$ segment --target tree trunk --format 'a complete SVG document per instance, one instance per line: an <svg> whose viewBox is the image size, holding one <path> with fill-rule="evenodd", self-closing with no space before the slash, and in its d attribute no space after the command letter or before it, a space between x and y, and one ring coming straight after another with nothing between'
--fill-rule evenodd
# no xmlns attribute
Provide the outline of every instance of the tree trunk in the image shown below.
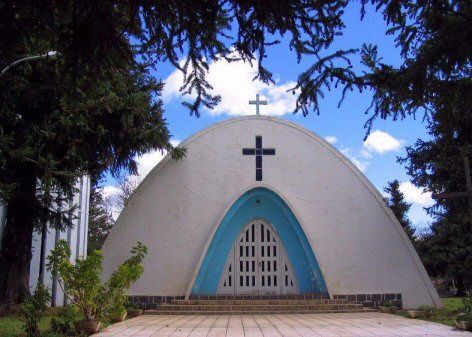
<svg viewBox="0 0 472 337"><path fill-rule="evenodd" d="M461 297L467 296L466 287L464 280L461 276L456 276L456 285L457 291L456 296Z"/></svg>
<svg viewBox="0 0 472 337"><path fill-rule="evenodd" d="M29 275L32 252L31 248L34 225L37 213L35 193L36 191L36 176L33 166L22 164L13 169L18 175L16 187L7 205L7 219L2 241L0 256L0 303L9 310L15 310L22 301L29 296Z"/></svg>

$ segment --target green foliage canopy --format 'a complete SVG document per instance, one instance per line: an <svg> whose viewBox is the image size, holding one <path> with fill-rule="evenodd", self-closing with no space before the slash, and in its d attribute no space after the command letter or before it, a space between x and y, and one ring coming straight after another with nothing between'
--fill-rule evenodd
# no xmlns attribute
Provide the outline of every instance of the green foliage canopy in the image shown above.
<svg viewBox="0 0 472 337"><path fill-rule="evenodd" d="M319 112L324 91L339 86L343 89L341 101L350 90L373 91L372 113L366 124L369 131L375 118L401 118L421 112L428 122L438 121L437 126L452 134L470 130L471 111L471 89L472 19L470 1L427 0L421 1L399 0L370 0L390 27L387 33L395 36L403 61L398 67L383 63L377 47L366 44L358 49L336 51L330 54L326 50L345 27L341 18L348 0L225 1L100 1L84 0L50 1L41 0L33 2L9 1L0 4L0 69L27 55L40 55L51 51L58 52L56 57L18 65L0 77L0 197L9 204L8 227L0 256L0 267L6 271L0 278L0 299L17 303L27 292L27 270L20 267L26 264L31 252L28 246L34 223L38 218L51 219L59 227L70 222L70 217L51 209L54 204L63 204L72 193L74 180L82 173L94 175L108 169L117 174L121 169L136 172L135 156L152 149L172 150L159 96L162 84L151 75L150 69L159 69L160 62L169 61L186 75L181 91L195 98L184 104L192 114L199 115L202 108L213 108L219 100L206 79L209 63L219 58L252 62L258 70L256 78L269 84L274 79L264 64L270 45L277 43L280 36L288 37L290 47L300 61L304 56L313 62L299 77L293 91L298 94L296 110L306 115L312 110ZM351 61L353 54L360 54L362 61L361 68L354 67ZM66 195L52 201L51 190L61 190ZM44 198L37 198L36 187L38 180L40 189ZM362 0L363 8L370 2ZM15 213L15 209L23 210L22 214Z"/></svg>
<svg viewBox="0 0 472 337"><path fill-rule="evenodd" d="M136 174L135 157L150 150L169 150L175 158L184 155L182 150L172 148L160 98L162 83L151 74L151 69L158 69L160 61L168 61L185 73L184 92L195 95L195 101L184 103L192 114L199 115L202 107L212 108L220 99L210 94L211 85L205 80L209 62L218 58L241 59L256 63L259 80L272 82L272 74L263 65L267 47L276 42L267 35L289 34L292 49L300 58L308 44L327 47L343 27L340 17L347 2L343 0L316 1L298 0L272 2L216 1L100 1L84 0L50 1L40 0L31 2L9 1L0 4L0 70L29 55L41 55L54 51L56 56L18 64L0 77L0 198L8 203L8 217L0 255L0 300L11 307L28 296L28 265L31 254L31 238L34 227L49 219L58 229L71 224L71 211L63 212L69 204L77 177L83 174L98 175L108 168L114 175L123 170Z"/></svg>
<svg viewBox="0 0 472 337"><path fill-rule="evenodd" d="M404 195L400 190L400 186L399 181L395 179L387 184L389 185L383 190L391 196L386 200L387 204L393 212L396 217L405 231L411 241L415 243L415 230L412 226L411 222L408 217L408 212L411 206L411 204L405 201Z"/></svg>
<svg viewBox="0 0 472 337"><path fill-rule="evenodd" d="M91 186L90 193L90 200L89 215L87 251L90 253L95 250L101 249L104 242L114 223L111 212L111 201L108 201L103 195L103 189L97 185L100 183L95 183Z"/></svg>
<svg viewBox="0 0 472 337"><path fill-rule="evenodd" d="M370 1L382 14L389 27L386 33L395 37L396 45L401 50L402 64L397 67L382 62L382 58L376 45L364 44L360 49L340 50L332 54L317 58L316 62L299 76L296 88L301 91L297 103L297 109L307 114L311 106L319 113L319 99L323 97L323 90L330 90L334 87L342 87L341 103L347 93L354 90L373 92L372 102L365 112L374 111L366 123L369 132L376 117L385 119L390 117L395 120L422 112L426 121L440 120L446 128L457 124L457 117L471 117L472 68L471 64L472 46L472 4L467 0L458 1L436 0L413 1L405 0L395 1L363 0L363 9L361 14L365 15L365 8ZM358 54L362 61L362 68L354 67L351 61L353 54Z"/></svg>

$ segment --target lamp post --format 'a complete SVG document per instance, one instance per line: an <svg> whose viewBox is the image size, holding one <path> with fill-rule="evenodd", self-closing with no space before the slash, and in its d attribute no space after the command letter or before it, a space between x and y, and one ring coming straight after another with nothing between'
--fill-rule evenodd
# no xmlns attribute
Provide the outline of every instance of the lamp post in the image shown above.
<svg viewBox="0 0 472 337"><path fill-rule="evenodd" d="M4 75L8 70L17 65L24 62L35 60L42 59L50 57L53 58L60 54L56 51L50 51L44 54L29 56L18 60L12 63L3 69L0 73L0 77Z"/></svg>

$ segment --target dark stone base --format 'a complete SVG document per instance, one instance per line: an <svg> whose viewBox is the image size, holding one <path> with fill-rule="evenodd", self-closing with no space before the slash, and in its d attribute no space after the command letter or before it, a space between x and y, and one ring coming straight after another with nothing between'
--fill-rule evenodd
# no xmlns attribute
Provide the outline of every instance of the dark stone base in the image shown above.
<svg viewBox="0 0 472 337"><path fill-rule="evenodd" d="M333 299L344 299L355 302L360 302L366 307L373 308L377 308L385 301L391 301L397 308L402 309L402 297L401 293L388 293L386 294L360 294L338 295L333 295Z"/></svg>
<svg viewBox="0 0 472 337"><path fill-rule="evenodd" d="M197 300L223 300L227 299L246 300L251 300L268 299L272 300L295 299L331 299L328 294L313 293L311 294L285 295L191 295L188 299ZM402 295L399 293L388 293L386 294L361 294L333 295L332 299L342 299L354 302L358 302L362 303L364 307L373 308L377 308L385 301L391 301L397 308L402 309ZM185 296L129 296L130 300L139 307L144 310L155 309L161 304L170 303L174 300L181 300L185 299Z"/></svg>
<svg viewBox="0 0 472 337"><path fill-rule="evenodd" d="M143 310L156 309L158 305L166 303L171 303L172 300L180 300L185 299L185 296L136 296L132 295L134 296L129 296L130 301L134 304L136 305Z"/></svg>
<svg viewBox="0 0 472 337"><path fill-rule="evenodd" d="M328 294L313 293L309 294L285 295L191 295L188 299L195 300L223 300L227 299L246 300L251 300L268 299L272 300L295 299L330 299ZM170 303L174 300L181 300L185 299L185 296L139 296L133 295L129 297L132 302L143 310L156 309L158 305L165 303Z"/></svg>

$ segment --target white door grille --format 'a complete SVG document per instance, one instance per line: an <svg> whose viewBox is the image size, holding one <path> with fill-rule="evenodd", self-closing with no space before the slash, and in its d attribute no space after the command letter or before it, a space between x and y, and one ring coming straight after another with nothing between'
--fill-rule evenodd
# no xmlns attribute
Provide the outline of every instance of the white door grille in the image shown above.
<svg viewBox="0 0 472 337"><path fill-rule="evenodd" d="M220 294L290 294L299 293L296 279L294 276L293 270L282 243L272 226L264 220L257 219L246 225L239 235L228 257L222 277L220 281L218 292Z"/></svg>

